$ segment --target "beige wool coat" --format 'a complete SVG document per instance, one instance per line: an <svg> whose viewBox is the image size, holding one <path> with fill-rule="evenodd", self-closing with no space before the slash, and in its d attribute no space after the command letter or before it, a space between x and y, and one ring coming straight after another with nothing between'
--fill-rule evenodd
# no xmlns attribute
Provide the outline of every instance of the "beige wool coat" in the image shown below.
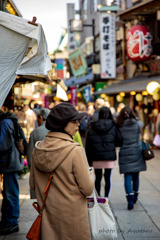
<svg viewBox="0 0 160 240"><path fill-rule="evenodd" d="M91 195L94 185L92 178L89 172L89 168L84 150L79 143L74 142L72 138L68 134L59 132L49 132L44 140L37 142L33 151L31 162L30 183L30 188L36 191L37 201L41 207L44 197L44 190L48 182L50 174L53 170L55 170L48 194L45 206L42 215L42 220L41 239L44 240L91 240L88 216L86 197L87 196Z"/></svg>

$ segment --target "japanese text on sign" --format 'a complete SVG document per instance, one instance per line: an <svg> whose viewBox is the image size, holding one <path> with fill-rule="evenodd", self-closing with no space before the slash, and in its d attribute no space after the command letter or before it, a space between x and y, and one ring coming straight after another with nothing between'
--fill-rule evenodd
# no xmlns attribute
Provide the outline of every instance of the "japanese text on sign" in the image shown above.
<svg viewBox="0 0 160 240"><path fill-rule="evenodd" d="M115 19L114 14L102 14L101 17L101 78L115 78L116 68L116 64L115 41Z"/></svg>

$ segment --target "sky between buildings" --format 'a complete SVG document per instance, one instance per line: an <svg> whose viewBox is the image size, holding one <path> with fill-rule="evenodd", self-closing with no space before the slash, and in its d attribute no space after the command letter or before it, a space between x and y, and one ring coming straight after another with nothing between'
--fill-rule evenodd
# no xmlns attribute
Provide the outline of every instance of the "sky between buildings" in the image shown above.
<svg viewBox="0 0 160 240"><path fill-rule="evenodd" d="M75 3L75 8L78 9L78 0L13 0L18 9L24 18L28 20L32 20L33 16L37 16L37 23L39 23L42 25L46 38L48 46L48 52L51 53L58 47L58 43L60 39L60 37L62 33L67 26L67 3Z"/></svg>

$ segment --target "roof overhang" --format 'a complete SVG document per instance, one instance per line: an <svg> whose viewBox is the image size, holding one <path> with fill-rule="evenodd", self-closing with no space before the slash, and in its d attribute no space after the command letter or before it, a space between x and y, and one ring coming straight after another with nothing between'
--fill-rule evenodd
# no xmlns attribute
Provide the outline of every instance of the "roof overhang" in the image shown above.
<svg viewBox="0 0 160 240"><path fill-rule="evenodd" d="M110 85L110 86L100 91L98 91L94 92L94 95L99 95L103 93L108 95L112 95L117 94L121 92L130 93L131 91L140 92L145 91L148 83L152 81L156 81L156 82L160 83L160 76L153 76L151 77L138 77L126 80L124 80L118 83Z"/></svg>
<svg viewBox="0 0 160 240"><path fill-rule="evenodd" d="M132 19L135 19L135 16L142 16L154 14L159 10L160 10L160 0L146 0L146 1L139 4L137 4L134 6L130 8L125 10L118 13L117 16L120 17L120 20L129 21Z"/></svg>
<svg viewBox="0 0 160 240"><path fill-rule="evenodd" d="M54 79L51 79L49 75L44 75L46 76L42 75L21 75L17 76L15 83L14 81L14 86L20 85L23 84L31 83L36 81L39 82L44 82L42 83L47 84L53 86L53 87L57 85L56 84L59 80L58 78L53 80Z"/></svg>

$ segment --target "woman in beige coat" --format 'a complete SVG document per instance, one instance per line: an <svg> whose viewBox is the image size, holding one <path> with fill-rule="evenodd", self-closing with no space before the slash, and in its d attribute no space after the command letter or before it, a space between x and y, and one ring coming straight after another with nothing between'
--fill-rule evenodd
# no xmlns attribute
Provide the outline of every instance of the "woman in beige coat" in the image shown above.
<svg viewBox="0 0 160 240"><path fill-rule="evenodd" d="M87 196L91 195L94 185L93 181L89 172L89 168L84 150L79 143L74 142L72 138L79 129L79 120L83 117L84 113L80 113L69 103L61 103L52 109L46 121L46 128L50 131L44 140L37 142L33 151L32 156L30 179L30 185L31 189L36 191L37 200L40 206L42 206L44 195L44 191L49 179L50 174L54 169L53 179L50 186L45 206L42 215L42 219L41 240L47 240L53 239L56 240L91 240L88 216L86 197Z"/></svg>

